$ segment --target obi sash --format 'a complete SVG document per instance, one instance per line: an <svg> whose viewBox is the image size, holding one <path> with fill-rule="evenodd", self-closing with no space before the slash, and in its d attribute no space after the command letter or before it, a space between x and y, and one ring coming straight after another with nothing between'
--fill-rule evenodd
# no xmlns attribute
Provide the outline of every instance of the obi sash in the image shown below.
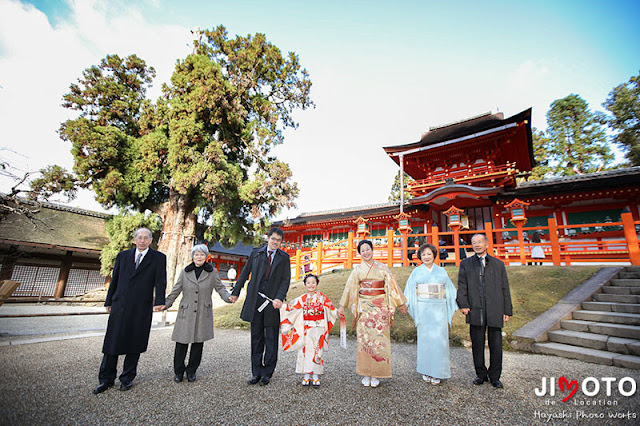
<svg viewBox="0 0 640 426"><path fill-rule="evenodd" d="M417 297L425 299L445 299L445 288L444 284L436 283L430 283L426 284L418 284L416 287L416 293Z"/></svg>
<svg viewBox="0 0 640 426"><path fill-rule="evenodd" d="M317 312L306 314L302 318L306 321L320 321L325 319L324 311L320 311L322 312Z"/></svg>
<svg viewBox="0 0 640 426"><path fill-rule="evenodd" d="M374 281L359 281L360 286L359 293L360 295L371 296L376 296L385 294L384 285L385 284L384 280L378 280Z"/></svg>

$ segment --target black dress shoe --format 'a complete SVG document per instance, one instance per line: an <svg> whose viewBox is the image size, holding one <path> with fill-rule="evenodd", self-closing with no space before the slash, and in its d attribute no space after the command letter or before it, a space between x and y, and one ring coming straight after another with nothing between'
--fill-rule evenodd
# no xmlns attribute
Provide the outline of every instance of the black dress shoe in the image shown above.
<svg viewBox="0 0 640 426"><path fill-rule="evenodd" d="M115 384L112 382L110 383L100 383L98 387L97 387L91 392L94 394L99 394L106 391L107 390Z"/></svg>
<svg viewBox="0 0 640 426"><path fill-rule="evenodd" d="M476 385L481 385L488 381L488 378L485 378L477 377L473 380L473 384Z"/></svg>
<svg viewBox="0 0 640 426"><path fill-rule="evenodd" d="M261 381L261 377L259 376L253 376L247 383L250 385L254 385Z"/></svg>
<svg viewBox="0 0 640 426"><path fill-rule="evenodd" d="M184 375L185 374L175 374L174 379L175 382L182 382Z"/></svg>
<svg viewBox="0 0 640 426"><path fill-rule="evenodd" d="M503 385L500 380L494 380L496 381L491 381L491 385L495 388L502 389L503 387Z"/></svg>
<svg viewBox="0 0 640 426"><path fill-rule="evenodd" d="M266 376L264 377L262 377L259 384L261 385L259 386L265 386L269 384L270 382L270 377Z"/></svg>
<svg viewBox="0 0 640 426"><path fill-rule="evenodd" d="M188 382L194 382L196 381L196 377L195 373L193 374L187 374L187 378Z"/></svg>
<svg viewBox="0 0 640 426"><path fill-rule="evenodd" d="M121 383L120 388L121 391L126 391L131 389L133 385L132 382L124 383L125 382Z"/></svg>

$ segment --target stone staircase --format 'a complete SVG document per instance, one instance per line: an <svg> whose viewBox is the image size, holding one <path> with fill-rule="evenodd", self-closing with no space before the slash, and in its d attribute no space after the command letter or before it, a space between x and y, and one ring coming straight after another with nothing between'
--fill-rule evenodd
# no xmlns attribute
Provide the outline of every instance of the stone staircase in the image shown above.
<svg viewBox="0 0 640 426"><path fill-rule="evenodd" d="M571 314L572 318L560 320L560 329L547 331L548 342L533 343L530 348L535 352L554 355L596 363L636 369L640 369L640 266L630 266L623 269L598 291L592 294L589 300L581 303L581 309L574 310Z"/></svg>

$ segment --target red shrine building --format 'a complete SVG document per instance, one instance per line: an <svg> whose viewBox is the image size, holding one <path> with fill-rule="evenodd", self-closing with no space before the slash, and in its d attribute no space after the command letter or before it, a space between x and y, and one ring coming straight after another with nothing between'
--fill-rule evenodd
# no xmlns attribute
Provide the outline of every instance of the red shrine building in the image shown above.
<svg viewBox="0 0 640 426"><path fill-rule="evenodd" d="M636 167L536 181L527 180L535 164L532 141L531 108L508 118L501 113L489 113L451 124L431 128L416 142L383 148L391 160L414 179L405 186L413 198L398 202L305 214L279 223L285 232L285 247L293 253L298 249L309 250L321 243L325 245L346 239L349 232L375 240L390 233L399 236L405 227L409 246L425 241L449 247L453 256L462 244L469 245L471 234L491 228L498 231L493 238L498 256L509 256L509 247L529 238L535 232L553 244L556 236L568 245L576 243L620 240L623 233L620 213L629 211L634 222L640 221L640 167ZM558 228L555 236L550 236L550 217ZM437 241L433 241L434 226L438 229Z"/></svg>

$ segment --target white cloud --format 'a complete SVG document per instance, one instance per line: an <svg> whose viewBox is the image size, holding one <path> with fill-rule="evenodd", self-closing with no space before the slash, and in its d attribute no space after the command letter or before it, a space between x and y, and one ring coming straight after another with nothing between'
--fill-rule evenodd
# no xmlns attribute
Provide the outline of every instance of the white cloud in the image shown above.
<svg viewBox="0 0 640 426"><path fill-rule="evenodd" d="M286 132L286 143L274 152L291 166L300 188L299 211L313 211L386 201L397 167L385 154L381 147L415 142L429 126L455 121L491 110L501 110L508 116L533 106L533 126L545 128L545 115L552 100L578 92L596 108L613 85L626 80L600 65L604 63L596 50L575 52L583 60L567 59L566 50L556 43L520 50L509 49L509 43L495 44L491 36L461 31L459 38L439 37L443 32L434 27L433 34L399 27L391 36L365 25L365 31L345 31L330 7L300 24L286 21L287 11L272 5L255 17L244 4L226 3L222 8L208 2L165 4L164 10L157 0L69 0L70 14L52 27L44 14L15 0L0 0L0 147L7 147L27 156L13 159L21 170L35 170L55 162L70 168L72 160L68 145L55 134L61 122L74 115L60 106L62 96L85 68L97 63L108 54L137 54L158 71L149 97L159 96L161 83L169 81L176 60L190 53L191 27L157 24L155 17L171 20L178 9L180 18L195 25L215 19L227 23L230 33L261 31L274 38L284 51L293 48L311 74L316 109L296 113L301 128ZM508 35L518 46L522 31ZM364 21L377 14L358 13L357 18ZM355 17L346 12L339 17L346 22ZM7 188L6 182L0 181L0 191Z"/></svg>
<svg viewBox="0 0 640 426"><path fill-rule="evenodd" d="M117 10L112 10L109 1L79 1L70 3L71 13L69 19L52 27L44 14L32 6L11 0L0 2L0 109L1 147L9 148L2 155L20 171L34 171L53 163L71 168L73 162L69 145L58 137L56 132L62 122L75 115L60 106L63 94L67 92L70 84L80 78L82 70L97 63L108 54L118 54L123 57L135 53L157 69L157 78L149 96L159 96L161 83L168 80L175 64L175 58L184 57L188 52L187 43L191 40L189 30L178 26L155 25L146 21L138 9L113 2ZM99 209L89 193L85 193L74 204ZM0 191L6 191L13 182L0 179ZM27 157L12 155L10 149Z"/></svg>

